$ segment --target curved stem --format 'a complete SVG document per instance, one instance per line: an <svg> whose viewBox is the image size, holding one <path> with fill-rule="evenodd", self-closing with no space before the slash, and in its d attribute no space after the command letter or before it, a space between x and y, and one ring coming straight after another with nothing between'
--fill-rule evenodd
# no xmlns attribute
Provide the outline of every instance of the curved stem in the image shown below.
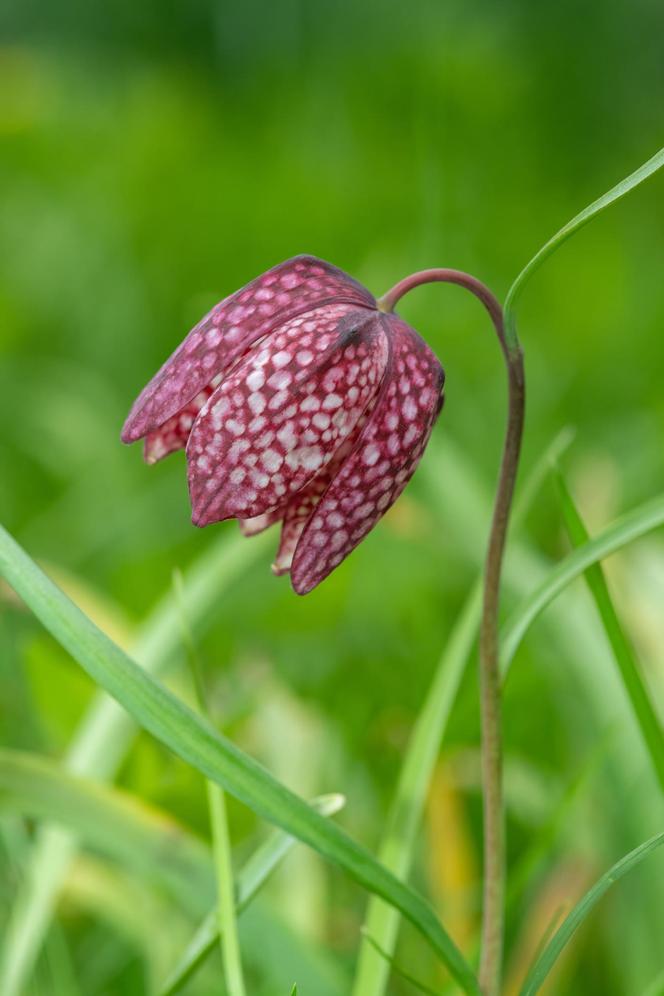
<svg viewBox="0 0 664 996"><path fill-rule="evenodd" d="M490 315L505 359L508 381L508 418L484 571L483 610L480 634L480 705L482 729L481 759L483 791L484 859L483 909L479 983L484 996L498 996L500 989L504 925L505 861L505 842L502 773L501 689L498 662L498 616L501 574L508 525L518 467L525 408L525 380L522 351L515 334L506 339L503 311L495 296L480 281L468 274L453 269L430 269L411 275L400 282L377 302L381 310L391 312L400 298L414 287L431 282L446 282L463 286L480 300Z"/></svg>

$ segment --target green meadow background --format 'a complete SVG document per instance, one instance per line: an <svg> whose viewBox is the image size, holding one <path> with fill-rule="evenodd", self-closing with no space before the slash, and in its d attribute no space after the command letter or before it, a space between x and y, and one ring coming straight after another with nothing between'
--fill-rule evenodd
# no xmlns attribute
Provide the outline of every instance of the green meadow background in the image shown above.
<svg viewBox="0 0 664 996"><path fill-rule="evenodd" d="M150 469L118 437L133 398L193 324L214 302L289 255L310 252L343 267L378 294L415 269L446 265L471 271L502 297L521 267L556 228L662 146L664 6L657 0L464 2L455 0L172 2L5 0L0 15L0 520L100 626L124 646L171 584L174 567L185 571L224 537L234 542L234 522L198 530L191 526L182 453ZM298 793L344 792L342 826L375 851L409 733L448 635L483 558L503 427L505 393L500 354L483 310L458 288L438 285L414 291L399 309L436 350L447 372L446 406L420 469L398 505L329 580L303 600L268 570L277 537L257 546L229 585L212 598L196 639L214 716L225 732ZM550 921L621 855L663 827L664 810L593 605L580 581L537 622L516 658L505 695L506 783L511 881L505 993L511 996ZM659 174L582 231L530 283L518 310L529 381L524 473L564 426L576 431L563 460L567 481L592 533L662 489L664 418L664 176ZM25 996L132 996L153 991L189 937L197 919L146 877L83 847L70 869ZM350 990L367 896L345 876L298 846L240 921L243 952L251 996L286 994L297 981L299 996L345 996ZM481 852L476 664L472 657L445 735L419 839L412 880L431 900L459 945L472 954L479 927ZM578 996L657 996L664 991L662 942L664 859L658 854L608 894L570 945L545 993ZM94 692L93 684L6 588L0 588L0 746L61 759ZM660 530L607 562L616 604L657 705L664 709L664 537ZM135 737L117 782L209 840L205 787L201 777L145 733ZM509 552L504 605L506 615L568 549L555 490L546 479ZM20 897L36 822L0 811L0 938ZM396 960L434 989L446 978L412 928L402 928ZM267 831L246 808L231 803L232 835L240 860ZM224 992L217 951L186 989L193 996ZM183 647L176 646L168 681L191 701ZM393 973L390 996L409 996L417 990Z"/></svg>

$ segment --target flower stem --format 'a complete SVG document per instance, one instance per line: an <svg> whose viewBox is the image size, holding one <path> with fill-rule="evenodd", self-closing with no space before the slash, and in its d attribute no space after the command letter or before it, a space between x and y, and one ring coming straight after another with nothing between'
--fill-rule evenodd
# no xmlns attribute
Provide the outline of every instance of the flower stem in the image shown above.
<svg viewBox="0 0 664 996"><path fill-rule="evenodd" d="M453 269L430 269L411 275L400 282L377 302L381 310L391 312L400 298L414 287L431 282L454 283L467 289L480 300L490 315L505 359L508 381L508 418L484 571L483 604L479 649L480 667L480 705L482 732L481 758L483 793L484 865L482 930L479 981L483 996L498 996L500 990L504 926L505 867L505 842L502 770L501 694L498 660L498 616L501 574L509 519L518 467L525 408L525 380L522 351L512 325L509 340L506 336L503 310L495 297L484 284L468 274Z"/></svg>

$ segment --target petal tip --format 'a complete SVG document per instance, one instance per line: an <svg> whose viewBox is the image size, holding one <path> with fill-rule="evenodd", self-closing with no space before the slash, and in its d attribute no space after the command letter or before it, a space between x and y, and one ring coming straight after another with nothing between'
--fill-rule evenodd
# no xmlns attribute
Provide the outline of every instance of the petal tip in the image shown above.
<svg viewBox="0 0 664 996"><path fill-rule="evenodd" d="M302 579L298 579L291 574L291 587L295 594L302 597L310 593L317 585L318 581L314 580L313 582Z"/></svg>
<svg viewBox="0 0 664 996"><path fill-rule="evenodd" d="M124 422L120 437L122 442L126 444L134 443L144 437L146 433L146 429L142 419L138 418L136 414L132 411Z"/></svg>

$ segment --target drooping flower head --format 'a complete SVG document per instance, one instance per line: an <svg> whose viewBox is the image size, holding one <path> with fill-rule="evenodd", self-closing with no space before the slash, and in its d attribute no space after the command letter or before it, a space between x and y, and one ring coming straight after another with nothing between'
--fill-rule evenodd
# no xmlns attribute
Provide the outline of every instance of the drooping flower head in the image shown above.
<svg viewBox="0 0 664 996"><path fill-rule="evenodd" d="M352 551L400 495L417 466L442 405L444 373L440 363L420 336L394 313L383 313L371 293L341 270L313 256L299 256L278 265L219 303L200 321L140 394L122 430L124 443L145 438L145 458L150 464L185 446L193 523L200 526L235 517L246 535L252 535L281 520L281 541L273 568L276 574L290 573L294 591L303 595L315 587Z"/></svg>

